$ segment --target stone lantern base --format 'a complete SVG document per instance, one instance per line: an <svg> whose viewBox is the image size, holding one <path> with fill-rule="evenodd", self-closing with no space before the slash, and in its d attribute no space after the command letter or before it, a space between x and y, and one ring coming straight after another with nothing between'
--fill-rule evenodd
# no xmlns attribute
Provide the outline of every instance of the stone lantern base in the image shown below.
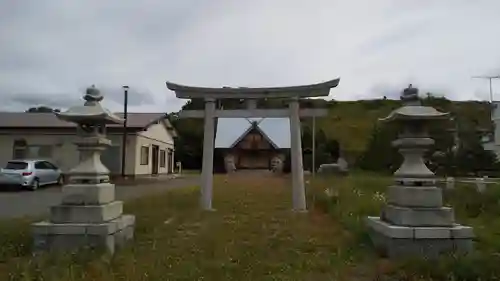
<svg viewBox="0 0 500 281"><path fill-rule="evenodd" d="M391 258L412 257L435 258L442 254L451 253L467 253L473 250L473 243L474 233L471 227L455 224L453 209L442 205L442 190L434 186L413 186L395 185L388 188L388 203L384 208L380 217L368 217L366 221L370 236L375 247L385 256Z"/></svg>
<svg viewBox="0 0 500 281"><path fill-rule="evenodd" d="M63 197L62 204L51 207L49 220L32 224L34 239L34 250L70 250L87 247L104 249L113 254L116 247L133 238L135 222L135 215L122 215L123 201L115 201L115 185L110 183L100 183L98 184L71 184L63 186Z"/></svg>
<svg viewBox="0 0 500 281"><path fill-rule="evenodd" d="M411 257L436 258L440 255L450 253L464 254L473 251L473 231L471 227L463 226L458 224L448 227L414 227L393 225L383 221L378 217L367 217L367 223L370 237L375 247L381 255L395 259L400 258Z"/></svg>

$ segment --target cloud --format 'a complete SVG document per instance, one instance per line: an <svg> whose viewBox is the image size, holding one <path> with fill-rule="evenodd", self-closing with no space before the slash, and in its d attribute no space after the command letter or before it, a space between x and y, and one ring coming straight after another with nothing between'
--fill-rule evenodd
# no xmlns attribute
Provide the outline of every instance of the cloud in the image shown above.
<svg viewBox="0 0 500 281"><path fill-rule="evenodd" d="M79 89L79 94L50 92L37 92L27 93L19 92L16 94L4 94L2 99L10 101L8 103L0 105L1 110L13 111L24 110L31 107L44 105L49 107L62 109L75 105L84 103L83 96L86 88ZM128 106L132 108L146 108L155 103L155 99L152 93L135 89L129 89L128 94ZM124 91L120 88L99 88L105 99L103 103L107 106L112 106L114 110L121 110L124 103Z"/></svg>
<svg viewBox="0 0 500 281"><path fill-rule="evenodd" d="M0 9L0 94L5 102L1 110L23 110L37 103L49 103L55 107L70 106L80 101L85 88L94 84L104 92L106 106L113 110L121 110L123 96L122 85L130 85L130 103L133 110L154 111L177 111L185 101L176 99L173 93L166 89L165 81L198 86L244 86L249 87L309 84L341 77L340 86L331 91L331 97L339 100L369 98L394 95L411 82L422 91L436 91L452 99L485 99L489 97L487 81L470 79L472 75L500 74L500 38L494 35L500 23L497 13L500 9L500 2L496 0L471 1L465 0L410 0L406 1L390 0L371 1L361 0L342 1L320 0L273 0L235 1L225 0L143 1L121 0L105 1L89 0L85 1L28 0L24 1L1 1ZM495 92L500 93L500 81L494 81Z"/></svg>
<svg viewBox="0 0 500 281"><path fill-rule="evenodd" d="M83 103L75 97L62 94L53 94L33 93L23 93L25 94L14 95L7 98L9 100L20 107L22 106L21 110L36 106L48 106L52 108L64 108L77 103Z"/></svg>

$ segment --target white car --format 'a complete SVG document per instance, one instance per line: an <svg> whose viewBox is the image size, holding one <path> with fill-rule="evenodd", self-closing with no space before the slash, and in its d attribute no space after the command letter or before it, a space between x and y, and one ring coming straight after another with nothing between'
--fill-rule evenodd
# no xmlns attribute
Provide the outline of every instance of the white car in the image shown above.
<svg viewBox="0 0 500 281"><path fill-rule="evenodd" d="M29 160L24 159L20 160L12 160L7 163L5 167L0 170L0 185L14 185L31 190L35 190L44 185L55 184L63 184L63 179L62 172L57 166L50 162L45 160Z"/></svg>

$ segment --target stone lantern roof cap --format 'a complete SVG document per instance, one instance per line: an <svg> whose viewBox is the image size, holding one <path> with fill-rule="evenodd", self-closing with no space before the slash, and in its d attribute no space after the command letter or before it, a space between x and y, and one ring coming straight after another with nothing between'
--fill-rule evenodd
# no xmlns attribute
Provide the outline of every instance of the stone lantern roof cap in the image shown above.
<svg viewBox="0 0 500 281"><path fill-rule="evenodd" d="M387 122L397 120L427 120L444 119L449 117L449 113L441 112L432 107L428 106L422 106L419 101L418 96L418 88L413 88L410 83L409 87L404 90L401 96L402 101L405 105L399 108L392 111L387 117L378 119L383 122Z"/></svg>
<svg viewBox="0 0 500 281"><path fill-rule="evenodd" d="M378 120L386 122L396 120L426 120L439 119L443 119L448 117L449 113L444 113L437 110L432 107L427 106L415 105L408 106L404 106L397 109L391 112L387 117Z"/></svg>
<svg viewBox="0 0 500 281"><path fill-rule="evenodd" d="M89 102L94 101L98 102L102 101L103 97L100 92L95 86L96 85L92 85L92 86L87 88L83 99Z"/></svg>
<svg viewBox="0 0 500 281"><path fill-rule="evenodd" d="M84 97L85 102L84 105L77 106L71 107L65 112L55 113L58 118L65 121L75 123L83 123L90 122L95 123L116 124L120 124L124 122L124 120L102 106L100 102L103 98L99 90L93 85L87 89Z"/></svg>
<svg viewBox="0 0 500 281"><path fill-rule="evenodd" d="M418 94L418 89L412 87L412 84L409 84L409 86L403 90L402 94L401 95L401 101L402 99L404 103L405 102L419 101Z"/></svg>

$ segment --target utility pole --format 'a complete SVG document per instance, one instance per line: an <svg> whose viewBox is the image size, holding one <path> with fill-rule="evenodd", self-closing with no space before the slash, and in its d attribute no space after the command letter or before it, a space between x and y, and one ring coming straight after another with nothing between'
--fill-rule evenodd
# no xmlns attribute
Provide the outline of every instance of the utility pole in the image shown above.
<svg viewBox="0 0 500 281"><path fill-rule="evenodd" d="M500 79L500 75L495 75L497 76L474 76L471 78L482 79L488 79L489 81L489 87L490 101L492 104L493 100L493 92L492 83L492 79Z"/></svg>
<svg viewBox="0 0 500 281"><path fill-rule="evenodd" d="M472 78L484 79L488 79L489 80L489 84L490 104L490 119L492 123L493 129L493 133L495 136L496 124L495 118L494 114L495 110L495 105L494 103L492 81L494 79L500 79L500 75L489 76L485 75L486 76L473 76ZM495 144L497 140L494 139Z"/></svg>
<svg viewBox="0 0 500 281"><path fill-rule="evenodd" d="M486 75L484 76L474 76L471 78L480 79L488 79L489 81L489 86L490 104L490 119L493 120L494 109L493 98L493 93L492 80L495 79L500 79L500 75L490 76L486 76Z"/></svg>
<svg viewBox="0 0 500 281"><path fill-rule="evenodd" d="M124 120L123 127L122 148L121 169L121 174L122 178L125 178L126 169L126 154L127 134L127 129L128 109L128 91L129 87L127 86L123 86L124 92L124 117L123 115Z"/></svg>

